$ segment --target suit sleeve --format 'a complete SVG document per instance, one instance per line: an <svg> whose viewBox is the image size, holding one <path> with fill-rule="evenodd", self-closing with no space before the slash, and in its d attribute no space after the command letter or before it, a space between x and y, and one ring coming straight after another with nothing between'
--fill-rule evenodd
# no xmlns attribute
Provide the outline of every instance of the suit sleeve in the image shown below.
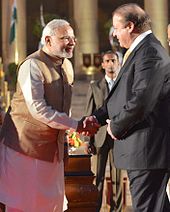
<svg viewBox="0 0 170 212"><path fill-rule="evenodd" d="M158 103L158 101L163 83L164 69L164 65L161 58L153 54L152 53L153 57L149 56L145 56L140 60L135 63L134 72L133 82L131 90L131 96L126 103L120 113L115 116L111 118L111 131L116 137L120 139L127 135L132 129L136 127L143 122L146 122L149 118L150 114ZM153 50L152 49L148 49L148 52Z"/></svg>
<svg viewBox="0 0 170 212"><path fill-rule="evenodd" d="M106 125L106 120L109 119L107 108L107 100L105 100L105 101L102 107L101 107L96 111L92 114L95 115L98 121L101 125L102 126Z"/></svg>
<svg viewBox="0 0 170 212"><path fill-rule="evenodd" d="M93 112L95 108L95 104L92 88L92 84L90 83L87 94L86 100L85 115L88 116L92 115ZM90 143L93 144L95 142L94 137L93 135L91 138L90 136Z"/></svg>

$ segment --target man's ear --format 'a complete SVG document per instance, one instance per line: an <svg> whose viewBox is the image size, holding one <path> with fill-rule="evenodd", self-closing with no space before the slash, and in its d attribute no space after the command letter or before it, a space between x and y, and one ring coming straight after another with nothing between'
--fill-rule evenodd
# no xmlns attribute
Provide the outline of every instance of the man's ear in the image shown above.
<svg viewBox="0 0 170 212"><path fill-rule="evenodd" d="M102 61L101 66L104 70L105 66L104 68L104 63Z"/></svg>
<svg viewBox="0 0 170 212"><path fill-rule="evenodd" d="M50 45L51 43L51 41L50 36L46 36L45 39L46 45Z"/></svg>
<svg viewBox="0 0 170 212"><path fill-rule="evenodd" d="M128 26L127 24L127 28L128 28L130 33L134 31L135 28L134 23L129 21Z"/></svg>

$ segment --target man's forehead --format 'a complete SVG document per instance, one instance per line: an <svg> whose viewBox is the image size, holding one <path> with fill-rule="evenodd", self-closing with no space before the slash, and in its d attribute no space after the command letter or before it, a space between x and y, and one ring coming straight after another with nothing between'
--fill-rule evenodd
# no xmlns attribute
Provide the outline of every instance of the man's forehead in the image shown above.
<svg viewBox="0 0 170 212"><path fill-rule="evenodd" d="M74 34L74 32L71 26L67 25L62 25L64 26L61 26L57 28L56 28L55 32L57 33L55 34L63 34L63 35L67 33L68 34Z"/></svg>
<svg viewBox="0 0 170 212"><path fill-rule="evenodd" d="M117 55L115 54L105 54L103 58L105 60L109 59L113 59L117 58Z"/></svg>
<svg viewBox="0 0 170 212"><path fill-rule="evenodd" d="M122 16L118 14L114 14L112 18L113 26L114 28L114 25L121 24L122 24L124 20Z"/></svg>

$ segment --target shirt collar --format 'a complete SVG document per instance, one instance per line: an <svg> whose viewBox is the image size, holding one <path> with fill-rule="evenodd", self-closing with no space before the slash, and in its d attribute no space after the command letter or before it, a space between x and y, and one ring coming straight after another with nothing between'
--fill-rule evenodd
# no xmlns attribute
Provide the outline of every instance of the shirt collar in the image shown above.
<svg viewBox="0 0 170 212"><path fill-rule="evenodd" d="M105 79L108 84L110 81L115 81L117 79L115 78L113 79L109 78L105 73Z"/></svg>
<svg viewBox="0 0 170 212"><path fill-rule="evenodd" d="M137 45L149 34L153 33L151 32L153 31L149 30L141 34L134 40L129 49L130 52L132 52Z"/></svg>

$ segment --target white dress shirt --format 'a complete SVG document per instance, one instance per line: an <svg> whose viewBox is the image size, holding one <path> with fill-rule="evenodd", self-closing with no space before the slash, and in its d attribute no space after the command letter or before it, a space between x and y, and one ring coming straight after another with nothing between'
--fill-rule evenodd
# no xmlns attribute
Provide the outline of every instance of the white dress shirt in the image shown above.
<svg viewBox="0 0 170 212"><path fill-rule="evenodd" d="M106 75L105 74L105 78L108 84L109 89L109 93L110 92L114 84L114 82L116 79L117 78L112 79Z"/></svg>
<svg viewBox="0 0 170 212"><path fill-rule="evenodd" d="M131 52L132 52L137 45L149 34L153 33L151 32L153 31L149 30L139 35L133 42L128 50Z"/></svg>

